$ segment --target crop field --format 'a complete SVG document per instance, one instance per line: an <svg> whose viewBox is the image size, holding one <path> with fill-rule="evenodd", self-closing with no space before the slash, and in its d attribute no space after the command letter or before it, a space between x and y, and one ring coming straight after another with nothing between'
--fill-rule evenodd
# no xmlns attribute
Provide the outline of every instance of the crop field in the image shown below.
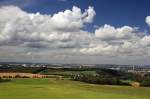
<svg viewBox="0 0 150 99"><path fill-rule="evenodd" d="M20 79L14 79L10 82L2 83L0 83L0 99L150 99L150 88L143 87L135 88L128 86L114 86L89 84L75 81L65 80L48 79L34 78L26 78L22 79L18 78Z"/></svg>
<svg viewBox="0 0 150 99"><path fill-rule="evenodd" d="M20 77L24 78L26 77L27 78L46 78L47 77L51 78L55 78L58 76L52 75L44 75L40 74L26 73L21 73L17 72L19 73L0 73L0 77L3 78L22 78ZM17 77L18 75L19 77Z"/></svg>

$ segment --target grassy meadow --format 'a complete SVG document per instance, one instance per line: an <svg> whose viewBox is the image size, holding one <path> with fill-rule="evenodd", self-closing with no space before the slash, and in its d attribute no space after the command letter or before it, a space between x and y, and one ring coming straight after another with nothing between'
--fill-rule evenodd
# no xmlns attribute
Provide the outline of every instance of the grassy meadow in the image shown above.
<svg viewBox="0 0 150 99"><path fill-rule="evenodd" d="M47 79L40 79L42 78L33 79L29 78L23 79L18 78L20 79L14 79L10 82L2 83L0 83L0 99L150 99L150 88L143 87L135 88L134 88L130 86L119 86L101 85L89 84L81 82L75 81L65 80Z"/></svg>

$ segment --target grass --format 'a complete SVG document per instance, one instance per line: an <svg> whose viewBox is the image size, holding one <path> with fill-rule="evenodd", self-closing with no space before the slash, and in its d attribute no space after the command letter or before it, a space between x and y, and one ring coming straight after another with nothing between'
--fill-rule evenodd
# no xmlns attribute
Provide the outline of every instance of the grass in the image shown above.
<svg viewBox="0 0 150 99"><path fill-rule="evenodd" d="M0 83L0 99L150 99L150 88L143 88L145 87L135 88L127 86L109 86L89 84L80 82L65 80L46 79L32 79L28 78L30 79L14 79L13 81L5 83Z"/></svg>

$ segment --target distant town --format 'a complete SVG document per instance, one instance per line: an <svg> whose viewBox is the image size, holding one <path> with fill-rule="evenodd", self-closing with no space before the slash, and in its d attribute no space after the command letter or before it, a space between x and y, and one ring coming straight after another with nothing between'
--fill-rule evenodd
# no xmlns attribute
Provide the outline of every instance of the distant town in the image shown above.
<svg viewBox="0 0 150 99"><path fill-rule="evenodd" d="M25 69L30 68L37 70L35 69L41 69L42 67L42 71L44 69L68 69L66 68L70 69L72 68L73 69L102 69L100 68L105 69L109 69L118 71L122 71L132 73L138 74L142 76L146 76L148 75L149 77L150 73L150 65L123 65L107 64L56 64L40 63L10 63L2 62L4 63L0 63L0 72L6 72L13 71L13 68L15 73L16 71L16 70L20 68L21 69L27 70Z"/></svg>

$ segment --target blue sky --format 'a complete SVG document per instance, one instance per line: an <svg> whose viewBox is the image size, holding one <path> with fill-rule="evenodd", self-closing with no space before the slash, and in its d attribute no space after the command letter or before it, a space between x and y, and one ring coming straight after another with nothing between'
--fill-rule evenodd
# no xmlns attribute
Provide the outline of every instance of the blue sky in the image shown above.
<svg viewBox="0 0 150 99"><path fill-rule="evenodd" d="M66 63L70 63L103 64L141 64L150 64L150 5L149 7L150 1L148 0L0 0L0 61L4 61L37 62Z"/></svg>
<svg viewBox="0 0 150 99"><path fill-rule="evenodd" d="M95 16L94 21L92 24L88 25L89 27L86 28L90 31L94 30L93 29L93 25L97 25L100 26L105 24L109 24L115 26L120 26L127 25L135 27L140 27L141 30L150 30L146 23L144 21L146 16L150 14L150 6L149 8L150 1L148 0L85 0L87 1L83 0L0 0L0 4L1 6L6 5L14 5L19 6L26 11L31 12L39 12L43 14L51 14L55 13L59 11L62 11L66 9L71 9L73 5L74 6L77 6L82 9L86 9L89 5L94 7L94 8L97 13L96 14L96 18Z"/></svg>

